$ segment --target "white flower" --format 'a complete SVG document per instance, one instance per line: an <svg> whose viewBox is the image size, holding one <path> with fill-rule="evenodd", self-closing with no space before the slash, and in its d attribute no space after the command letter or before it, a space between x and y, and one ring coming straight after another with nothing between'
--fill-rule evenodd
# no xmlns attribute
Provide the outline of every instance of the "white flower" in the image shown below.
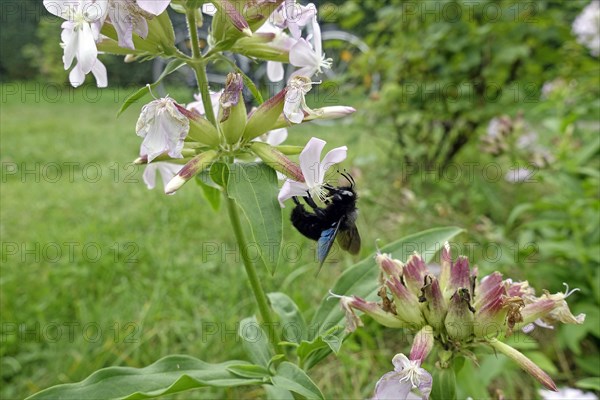
<svg viewBox="0 0 600 400"><path fill-rule="evenodd" d="M285 0L285 3L280 5L272 14L269 19L270 23L282 29L288 28L290 32L295 39L299 39L301 36L301 31L303 27L307 25L310 21L317 13L317 8L312 2L304 6L296 3L296 0Z"/></svg>
<svg viewBox="0 0 600 400"><path fill-rule="evenodd" d="M299 38L296 44L293 46L289 52L289 58L291 65L301 68L294 72L293 76L299 75L311 77L316 73L321 73L323 68L327 69L331 68L332 59L326 57L322 50L321 30L315 16L312 20L312 26L313 30L312 39L312 46L305 38Z"/></svg>
<svg viewBox="0 0 600 400"><path fill-rule="evenodd" d="M289 179L283 185L278 196L278 199L282 207L284 201L294 196L310 196L314 198L319 198L322 202L326 197L326 190L323 186L325 173L329 168L335 164L342 162L347 157L347 147L344 146L333 149L326 154L321 162L321 154L326 142L320 139L312 137L309 141L299 156L300 168L304 177L304 182L300 182Z"/></svg>
<svg viewBox="0 0 600 400"><path fill-rule="evenodd" d="M75 58L77 59L80 69L84 75L90 72L96 61L98 53L96 43L99 37L100 28L107 12L108 4L108 0L44 0L43 4L49 12L68 21L68 23L63 23L62 44L64 48L64 52L63 61L65 70L70 68Z"/></svg>
<svg viewBox="0 0 600 400"><path fill-rule="evenodd" d="M315 82L311 82L309 78L302 76L293 76L288 83L287 90L285 96L285 100L283 112L284 116L292 123L300 123L303 121L305 112L310 115L314 114L314 111L307 106L305 99L305 95L311 90L312 86Z"/></svg>
<svg viewBox="0 0 600 400"><path fill-rule="evenodd" d="M183 167L183 165L167 162L157 162L153 163L147 164L142 177L148 188L149 189L154 189L156 185L156 174L160 172L163 185L166 192L168 182L174 177L174 176L180 172Z"/></svg>
<svg viewBox="0 0 600 400"><path fill-rule="evenodd" d="M382 400L391 399L389 400L407 399L413 389L418 389L421 395L422 399L428 399L432 388L432 377L430 373L424 369L420 367L420 360L410 360L403 354L397 354L393 359L394 371L384 374L376 384L374 400Z"/></svg>
<svg viewBox="0 0 600 400"><path fill-rule="evenodd" d="M147 162L149 163L159 155L166 152L173 158L182 158L181 152L183 148L185 138L189 130L189 121L176 107L174 102L171 98L168 97L155 100L143 107L139 118L136 125L136 131L137 135L144 138L141 147L140 156L147 156Z"/></svg>
<svg viewBox="0 0 600 400"><path fill-rule="evenodd" d="M540 389L538 392L544 400L598 400L598 397L594 393L590 392L584 392L578 389L572 388L566 387L568 388L560 388L557 392L553 391Z"/></svg>
<svg viewBox="0 0 600 400"><path fill-rule="evenodd" d="M97 81L97 87L103 88L108 86L107 76L107 72L106 68L102 62L96 58L94 59L90 70L86 72L83 67L81 62L78 60L69 75L69 81L73 87L79 87L85 80L85 75L91 71ZM61 26L63 29L61 35L64 44L70 42L75 34L74 31L75 23L70 21L65 21Z"/></svg>
<svg viewBox="0 0 600 400"><path fill-rule="evenodd" d="M600 55L600 0L594 0L587 5L574 21L572 27L572 31L576 36L579 43L589 48L591 54L597 57Z"/></svg>

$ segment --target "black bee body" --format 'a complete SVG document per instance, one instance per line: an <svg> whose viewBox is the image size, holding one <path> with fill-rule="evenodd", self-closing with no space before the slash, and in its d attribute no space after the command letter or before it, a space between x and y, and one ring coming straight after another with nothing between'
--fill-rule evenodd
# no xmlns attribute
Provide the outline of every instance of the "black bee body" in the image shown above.
<svg viewBox="0 0 600 400"><path fill-rule="evenodd" d="M310 196L303 198L313 211L308 211L295 196L293 199L296 205L291 214L291 221L294 227L303 235L318 242L317 247L317 255L320 265L322 265L336 239L341 248L353 254L357 254L360 249L360 236L356 227L355 222L358 214L356 205L357 201L357 195L354 189L354 182L351 176L343 174L351 182L350 186L333 187L329 185L324 186L328 193L324 207L319 207Z"/></svg>

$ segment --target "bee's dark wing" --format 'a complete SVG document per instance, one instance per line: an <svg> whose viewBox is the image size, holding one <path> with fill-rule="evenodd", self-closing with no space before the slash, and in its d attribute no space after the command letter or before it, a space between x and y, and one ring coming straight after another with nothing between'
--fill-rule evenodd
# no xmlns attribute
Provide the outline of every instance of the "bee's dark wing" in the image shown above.
<svg viewBox="0 0 600 400"><path fill-rule="evenodd" d="M346 229L340 229L337 235L337 240L341 248L345 250L354 255L358 254L360 250L361 244L361 239L356 225L352 224Z"/></svg>
<svg viewBox="0 0 600 400"><path fill-rule="evenodd" d="M333 224L331 228L322 231L321 235L317 242L317 256L319 263L319 268L317 272L317 276L320 271L326 258L330 251L332 247L336 237L338 235L339 229L342 219L339 220L339 221Z"/></svg>

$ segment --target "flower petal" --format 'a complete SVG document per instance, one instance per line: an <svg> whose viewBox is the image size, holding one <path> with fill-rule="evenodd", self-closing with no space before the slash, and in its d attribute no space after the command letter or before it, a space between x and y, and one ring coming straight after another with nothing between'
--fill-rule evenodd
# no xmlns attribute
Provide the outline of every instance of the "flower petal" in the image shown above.
<svg viewBox="0 0 600 400"><path fill-rule="evenodd" d="M183 141L189 130L189 120L177 110L172 99L167 97L155 100L144 106L136 125L136 134L144 138L141 148L140 156L148 155L148 162L150 162L159 155L166 152L173 158L182 158L181 151L183 147Z"/></svg>
<svg viewBox="0 0 600 400"><path fill-rule="evenodd" d="M301 123L304 118L304 110L303 112L302 107L304 100L304 95L301 90L295 89L289 89L285 95L285 101L284 105L283 112L285 116L290 122L295 123Z"/></svg>
<svg viewBox="0 0 600 400"><path fill-rule="evenodd" d="M314 46L314 50L316 55L319 59L319 62L322 54L322 44L321 31L320 26L315 15L311 20L312 24L313 34L313 38L312 38Z"/></svg>
<svg viewBox="0 0 600 400"><path fill-rule="evenodd" d="M156 177L157 173L160 173L164 188L166 189L168 183L183 167L183 165L167 162L154 162L147 165L142 176L143 180L146 184L149 189L154 189L156 182Z"/></svg>
<svg viewBox="0 0 600 400"><path fill-rule="evenodd" d="M75 41L77 59L81 66L82 71L86 74L90 72L98 54L92 29L89 23L82 23L79 30L73 33L76 37L76 43Z"/></svg>
<svg viewBox="0 0 600 400"><path fill-rule="evenodd" d="M284 142L287 138L288 136L288 132L286 128L279 128L268 132L267 135L266 143L271 145L272 146L277 146Z"/></svg>
<svg viewBox="0 0 600 400"><path fill-rule="evenodd" d="M273 82L278 82L284 79L284 70L283 65L281 62L271 61L267 61L267 75L270 81Z"/></svg>
<svg viewBox="0 0 600 400"><path fill-rule="evenodd" d="M61 37L62 43L63 41L64 53L63 57L64 69L66 70L70 68L74 59L76 55L77 43L78 38L74 31L75 23L68 21L64 21L61 26L62 30Z"/></svg>
<svg viewBox="0 0 600 400"><path fill-rule="evenodd" d="M304 38L300 38L296 43L290 50L289 55L289 60L291 64L297 67L304 67L309 66L318 69L319 63L319 57L317 57L312 47Z"/></svg>
<svg viewBox="0 0 600 400"><path fill-rule="evenodd" d="M97 84L97 87L102 88L104 88L108 86L107 75L107 70L105 66L100 60L96 60L96 61L93 66L91 71L96 80Z"/></svg>
<svg viewBox="0 0 600 400"><path fill-rule="evenodd" d="M284 208L284 201L294 196L306 196L308 188L305 183L293 181L288 179L284 183L278 195L278 200L282 208Z"/></svg>
<svg viewBox="0 0 600 400"><path fill-rule="evenodd" d="M169 5L171 0L137 0L138 6L144 10L155 15L160 15Z"/></svg>
<svg viewBox="0 0 600 400"><path fill-rule="evenodd" d="M412 388L410 381L400 381L397 372L393 371L385 374L379 379L375 387L375 391L373 400L403 400L407 398Z"/></svg>
<svg viewBox="0 0 600 400"><path fill-rule="evenodd" d="M341 147L335 148L331 150L327 153L323 159L320 164L319 177L318 176L319 182L323 182L326 171L332 166L341 162L346 159L347 155L347 149L346 145Z"/></svg>
<svg viewBox="0 0 600 400"><path fill-rule="evenodd" d="M73 68L69 74L69 80L72 86L72 87L76 88L83 84L85 80L85 74L82 70L79 63L77 63Z"/></svg>
<svg viewBox="0 0 600 400"><path fill-rule="evenodd" d="M321 154L326 142L318 138L312 137L304 148L299 156L300 167L304 176L306 184L309 188L322 183L320 179L320 160Z"/></svg>

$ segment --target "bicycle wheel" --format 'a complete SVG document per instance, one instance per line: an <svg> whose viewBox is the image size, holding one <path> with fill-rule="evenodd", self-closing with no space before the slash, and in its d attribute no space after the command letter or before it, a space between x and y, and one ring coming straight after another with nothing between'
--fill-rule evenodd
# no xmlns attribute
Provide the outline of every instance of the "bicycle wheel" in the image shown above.
<svg viewBox="0 0 600 400"><path fill-rule="evenodd" d="M326 29L322 33L322 42L323 50L327 57L332 58L333 63L331 69L323 71L326 80L333 81L340 85L340 91L352 90L358 88L362 88L366 93L370 94L379 91L380 79L379 73L373 72L374 60L365 57L369 52L370 48L362 39L351 33L336 29Z"/></svg>

